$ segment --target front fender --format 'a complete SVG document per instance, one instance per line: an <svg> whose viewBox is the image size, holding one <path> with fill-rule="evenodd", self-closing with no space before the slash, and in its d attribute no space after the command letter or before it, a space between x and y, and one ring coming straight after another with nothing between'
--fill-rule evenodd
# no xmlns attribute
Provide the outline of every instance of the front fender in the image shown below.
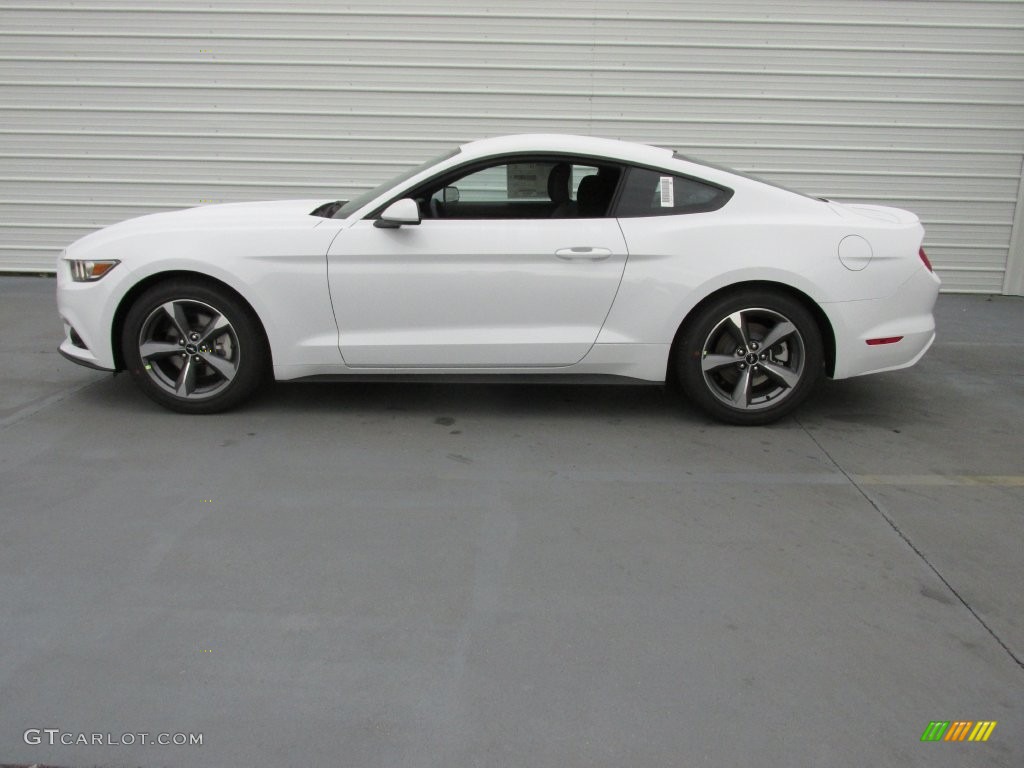
<svg viewBox="0 0 1024 768"><path fill-rule="evenodd" d="M163 275L194 274L226 285L248 302L263 324L276 363L293 364L340 362L336 327L326 279L326 252L338 229L329 226L296 230L270 230L254 233L207 231L200 233L164 232L154 236L130 236L106 241L97 246L88 238L70 247L62 258L118 259L122 263L97 283L71 283L67 263L58 265L58 304L62 317L77 330L101 367L114 368L115 319L138 292L138 286L154 284Z"/></svg>

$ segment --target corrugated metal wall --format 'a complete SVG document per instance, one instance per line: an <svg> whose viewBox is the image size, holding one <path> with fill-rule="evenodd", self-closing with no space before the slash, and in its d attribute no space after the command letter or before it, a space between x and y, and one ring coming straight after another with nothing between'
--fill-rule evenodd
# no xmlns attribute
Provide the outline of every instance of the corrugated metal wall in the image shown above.
<svg viewBox="0 0 1024 768"><path fill-rule="evenodd" d="M567 131L652 142L759 174L811 194L887 203L917 211L928 227L927 246L949 290L1021 292L1021 236L1007 273L1014 217L1019 215L1024 128L1024 5L1018 2L918 0L727 0L713 4L694 0L469 1L458 3L249 0L240 4L131 0L0 2L0 269L48 270L60 246L97 227L141 213L211 202L287 197L345 197L455 142L510 132Z"/></svg>

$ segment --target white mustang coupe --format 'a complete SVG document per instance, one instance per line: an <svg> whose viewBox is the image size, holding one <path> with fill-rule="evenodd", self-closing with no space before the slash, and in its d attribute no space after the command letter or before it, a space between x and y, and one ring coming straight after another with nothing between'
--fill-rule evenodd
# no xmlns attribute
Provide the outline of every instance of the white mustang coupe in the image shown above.
<svg viewBox="0 0 1024 768"><path fill-rule="evenodd" d="M505 378L547 382L599 377L638 382L677 382L690 401L717 419L736 424L766 424L794 410L825 374L836 379L911 366L934 341L933 307L940 285L921 246L924 231L916 215L898 209L811 198L655 147L579 136L525 135L482 140L462 146L348 202L294 201L218 205L147 216L105 228L72 244L59 256L57 298L66 333L60 352L77 363L104 370L127 370L150 399L184 413L215 413L241 403L270 375L279 380L395 376Z"/></svg>

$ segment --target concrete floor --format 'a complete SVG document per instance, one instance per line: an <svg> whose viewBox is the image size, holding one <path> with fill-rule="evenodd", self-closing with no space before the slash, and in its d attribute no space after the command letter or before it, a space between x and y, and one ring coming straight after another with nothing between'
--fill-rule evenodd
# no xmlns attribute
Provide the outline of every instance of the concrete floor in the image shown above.
<svg viewBox="0 0 1024 768"><path fill-rule="evenodd" d="M421 385L281 385L244 410L212 417L182 417L157 409L127 381L79 368L58 358L53 280L6 277L0 288L0 762L90 766L612 766L1024 766L1024 516L1024 299L942 296L939 303L940 341L914 370L827 384L794 418L767 429L713 425L660 388ZM77 734L202 733L203 746L25 744L30 727ZM998 720L988 743L920 743L931 720Z"/></svg>

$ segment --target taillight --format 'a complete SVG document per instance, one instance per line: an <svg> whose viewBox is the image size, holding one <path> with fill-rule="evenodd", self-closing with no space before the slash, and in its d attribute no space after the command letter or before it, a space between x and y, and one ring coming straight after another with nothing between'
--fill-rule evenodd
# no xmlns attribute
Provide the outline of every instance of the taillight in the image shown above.
<svg viewBox="0 0 1024 768"><path fill-rule="evenodd" d="M919 256L921 260L926 267L930 272L934 272L933 266L927 256L922 246L919 250Z"/></svg>

